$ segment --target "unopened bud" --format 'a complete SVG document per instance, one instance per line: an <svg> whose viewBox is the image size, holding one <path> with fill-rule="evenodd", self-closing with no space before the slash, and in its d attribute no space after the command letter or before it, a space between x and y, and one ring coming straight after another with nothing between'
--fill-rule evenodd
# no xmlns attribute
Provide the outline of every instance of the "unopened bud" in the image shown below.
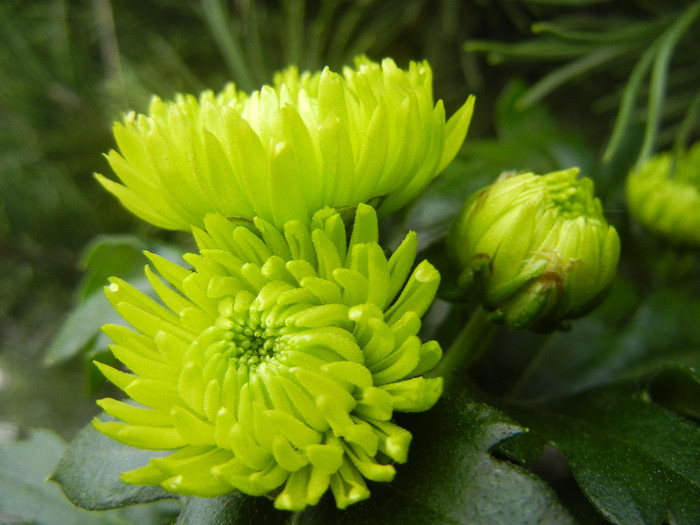
<svg viewBox="0 0 700 525"><path fill-rule="evenodd" d="M454 224L448 240L451 250L462 269L460 284L465 293L474 296L489 314L491 320L512 329L529 328L540 330L548 330L559 327L564 320L580 316L588 312L604 298L614 277L619 257L620 244L617 232L604 218L600 201L594 197L592 180L577 177L579 169L572 168L543 175L505 173L494 183L469 197Z"/></svg>
<svg viewBox="0 0 700 525"><path fill-rule="evenodd" d="M694 145L689 151L680 155L674 160L672 154L668 152L659 154L651 158L638 170L629 175L626 186L627 203L631 213L638 222L650 231L662 236L677 244L700 245L700 142Z"/></svg>

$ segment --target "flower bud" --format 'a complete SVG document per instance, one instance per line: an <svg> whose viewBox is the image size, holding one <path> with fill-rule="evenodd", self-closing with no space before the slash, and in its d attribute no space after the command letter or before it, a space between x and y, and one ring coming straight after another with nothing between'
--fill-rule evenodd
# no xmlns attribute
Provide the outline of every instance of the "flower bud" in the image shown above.
<svg viewBox="0 0 700 525"><path fill-rule="evenodd" d="M474 296L488 313L491 320L512 329L529 328L537 330L550 330L560 325L563 320L583 315L603 299L614 277L619 256L620 245L617 231L605 221L600 202L593 194L593 182L588 178L577 179L578 169L573 168L544 175L505 173L493 184L470 196L453 225L448 240L450 249L462 269L460 284L466 294Z"/></svg>
<svg viewBox="0 0 700 525"><path fill-rule="evenodd" d="M473 110L473 96L446 122L443 101L433 102L432 72L428 62L410 63L408 70L399 69L391 58L378 63L358 57L355 67L336 73L327 68L317 73L300 73L295 66L275 75L274 82L249 95L229 84L218 95L208 90L198 97L178 94L173 102L154 97L148 115L129 113L113 129L119 151L111 151L106 158L122 184L98 175L98 180L134 214L159 227L189 231L192 225L201 227L207 213L217 213L230 218L260 218L280 228L289 220L299 220L308 224L314 212L325 207L352 208L361 202L375 205L383 217L413 200L455 156L465 138Z"/></svg>
<svg viewBox="0 0 700 525"><path fill-rule="evenodd" d="M161 486L170 492L205 497L220 496L235 492L274 498L276 508L298 511L315 504L330 488L340 509L370 496L366 481L389 482L395 475L394 463L405 463L412 434L391 420L395 411L416 412L430 409L442 392L442 379L422 377L440 361L441 347L434 341L423 343L419 338L420 320L434 298L439 282L439 272L425 260L413 269L417 237L411 232L389 259L378 243L377 217L373 207L358 205L350 239L338 212L327 208L316 213L309 226L290 220L281 231L259 218L250 227L236 226L221 215L209 215L204 221L206 230L194 230L200 253L184 256L194 270L186 269L153 254L148 255L161 277L148 267L146 274L161 302L157 302L116 277L105 291L115 308L134 329L110 324L103 329L115 341L111 351L131 372L97 364L107 378L134 400L135 404L106 398L98 402L105 412L122 421L93 421L99 431L134 448L173 451L121 476L126 483Z"/></svg>
<svg viewBox="0 0 700 525"><path fill-rule="evenodd" d="M688 151L678 156L675 160L670 152L661 153L647 160L640 169L629 174L626 185L626 196L629 209L633 217L647 229L675 243L700 246L700 141Z"/></svg>

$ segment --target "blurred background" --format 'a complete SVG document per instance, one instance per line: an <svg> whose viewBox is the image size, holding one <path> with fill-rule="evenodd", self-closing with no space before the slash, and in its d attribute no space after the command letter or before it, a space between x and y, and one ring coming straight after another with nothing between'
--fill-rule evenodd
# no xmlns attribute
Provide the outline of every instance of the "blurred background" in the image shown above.
<svg viewBox="0 0 700 525"><path fill-rule="evenodd" d="M668 288L693 297L700 289L692 252L647 236L628 218L623 195L624 177L637 162L660 150L686 147L700 136L700 70L697 66L700 34L696 1L527 0L143 0L0 0L0 444L20 438L31 428L51 428L68 441L97 411L93 396L104 387L90 363L96 357L109 360L99 325L117 320L100 293L107 277L116 274L138 282L145 262L140 251L146 248L174 257L190 245L187 235L160 231L131 217L93 178L94 171L112 176L102 155L113 147L111 126L126 110L145 111L152 93L168 99L178 92L197 93L204 89L220 90L229 80L248 92L271 80L273 72L293 63L303 69L340 68L362 53L375 60L390 55L403 67L411 60L428 59L434 71L434 97L443 99L450 116L471 93L477 97L475 114L465 146L453 164L419 201L384 226L389 239L411 228L417 230L425 254L438 253L450 220L467 194L509 169L544 172L576 165L594 179L609 218L623 236L622 279L608 313L630 311L630 305L653 292ZM698 344L698 329L692 318L673 344ZM669 262L688 260L686 271Z"/></svg>

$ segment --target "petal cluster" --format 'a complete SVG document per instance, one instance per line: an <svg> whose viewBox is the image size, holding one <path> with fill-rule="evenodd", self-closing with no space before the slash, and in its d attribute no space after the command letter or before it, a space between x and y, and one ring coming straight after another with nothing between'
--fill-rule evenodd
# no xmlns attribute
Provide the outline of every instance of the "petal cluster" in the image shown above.
<svg viewBox="0 0 700 525"><path fill-rule="evenodd" d="M473 96L446 122L442 101L433 102L431 69L427 62L411 63L407 71L399 68L390 58L378 63L360 57L355 66L336 74L327 68L318 73L299 73L294 66L276 75L274 83L248 95L230 84L217 94L207 90L198 97L179 94L173 102L153 98L148 115L130 113L113 127L119 151L111 151L106 157L122 184L98 175L100 182L137 216L162 228L189 230L192 224L201 227L208 212L248 219L258 217L280 227L289 220L302 219L308 222L315 211L328 206L339 208L368 202L378 207L380 215L386 215L413 200L452 159L465 138L473 110Z"/></svg>
<svg viewBox="0 0 700 525"><path fill-rule="evenodd" d="M600 201L594 197L593 184L589 178L578 178L578 168L572 168L544 175L505 173L493 184L475 193L468 199L453 226L449 240L451 250L463 269L460 279L465 291L476 295L490 315L490 319L511 328L552 329L563 320L582 315L600 302L606 293L616 271L620 248L617 231L605 221Z"/></svg>
<svg viewBox="0 0 700 525"><path fill-rule="evenodd" d="M700 165L700 141L689 150L676 158L669 152L659 154L651 158L637 171L630 173L627 179L626 192L628 206L634 218L646 228L676 243L700 246Z"/></svg>
<svg viewBox="0 0 700 525"><path fill-rule="evenodd" d="M441 349L434 340L423 344L417 335L421 317L434 299L440 274L425 260L415 267L416 239L412 232L388 259L378 242L377 214L371 206L359 205L349 239L340 213L328 208L315 213L308 226L301 221L288 221L281 231L259 217L249 226L237 226L219 214L206 216L203 229L194 229L200 253L185 255L191 271L150 253L149 257L160 277L148 266L145 272L160 300L155 301L115 277L106 290L111 303L134 329L113 325L103 328L114 341L113 354L131 370L127 373L103 364L97 365L133 402L103 399L98 404L118 421L93 421L97 429L116 440L138 448L174 451L122 476L125 482L137 484L157 484L172 492L207 497L236 492L273 497L279 509L298 510L315 503L330 488L340 509L369 496L365 480L390 481L396 473L393 464L406 461L411 434L392 421L393 411L414 412L429 409L441 394L442 379L422 377L441 359Z"/></svg>

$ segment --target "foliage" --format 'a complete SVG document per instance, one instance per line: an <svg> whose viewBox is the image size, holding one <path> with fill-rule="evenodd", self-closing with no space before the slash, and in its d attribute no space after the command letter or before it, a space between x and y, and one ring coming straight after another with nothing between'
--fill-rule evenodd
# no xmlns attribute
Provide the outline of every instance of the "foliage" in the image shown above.
<svg viewBox="0 0 700 525"><path fill-rule="evenodd" d="M700 91L697 87L699 78L690 50L698 47L697 29L700 24L700 4L684 2L669 2L662 5L648 2L630 2L599 10L581 9L585 2L542 2L562 5L573 4L575 10L563 6L545 20L538 20L530 26L536 38L511 43L477 40L470 40L464 45L467 51L488 51L491 63L499 63L509 59L547 62L552 61L566 62L539 78L519 99L520 107L529 107L559 88L573 82L584 84L579 88L585 94L587 84L605 82L605 87L599 85L591 91L596 98L587 101L584 108L616 109L617 115L604 155L608 161L619 151L621 144L633 123L644 122L644 136L636 163L640 164L650 156L658 142L665 145L675 136L676 151L685 148L690 134L700 126ZM639 100L644 94L647 99L646 110L642 110ZM648 76L648 86L642 85ZM599 3L615 4L605 0Z"/></svg>
<svg viewBox="0 0 700 525"><path fill-rule="evenodd" d="M700 4L686 1L532 0L488 2L372 0L229 2L223 0L127 2L123 0L9 2L0 5L0 343L0 520L39 523L316 523L365 524L557 523L690 524L700 522L700 328L700 279L697 248L670 244L639 226L627 213L623 185L628 169L655 152L674 147L678 153L700 137L697 53ZM417 232L419 257L428 259L442 272L439 300L424 318L423 339L434 338L449 352L474 308L457 293L458 269L446 255L445 236L466 197L508 170L544 173L576 166L594 180L607 217L620 233L622 249L619 273L605 302L590 314L572 322L571 331L540 334L496 329L490 346L431 411L395 417L414 437L407 464L397 465L394 482L370 485L372 497L340 512L328 496L299 514L275 510L269 500L236 494L221 498L170 497L159 489L121 484L117 474L139 465L151 454L115 443L85 424L98 412L93 399L116 394L92 365L93 358L113 365L101 324L118 322L101 289L114 274L146 292L144 248L174 261L195 247L185 234L158 231L133 219L93 180L92 172L109 170L101 155L113 147L109 126L127 109L146 110L151 93L170 98L177 91L217 90L233 78L242 90L257 89L276 70L295 62L300 68L341 67L361 52L375 59L392 55L400 66L424 57L432 63L436 99L443 98L451 115L471 92L477 98L468 142L452 164L406 209L381 222L383 245L394 249L410 228Z"/></svg>

